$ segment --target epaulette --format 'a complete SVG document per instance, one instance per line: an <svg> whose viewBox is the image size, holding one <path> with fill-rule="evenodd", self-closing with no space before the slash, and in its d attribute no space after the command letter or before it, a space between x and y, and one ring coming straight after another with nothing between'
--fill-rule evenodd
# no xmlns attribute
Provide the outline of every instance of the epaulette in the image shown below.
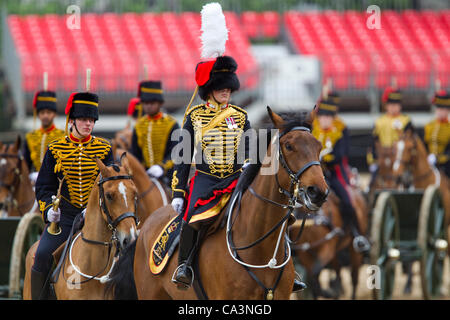
<svg viewBox="0 0 450 320"><path fill-rule="evenodd" d="M50 148L51 147L55 145L55 144L62 143L66 143L64 142L68 141L68 136L65 135L61 137L56 139L49 143L48 147Z"/></svg>
<svg viewBox="0 0 450 320"><path fill-rule="evenodd" d="M233 105L229 104L229 107L231 107L237 110L238 111L243 112L241 113L247 114L246 110L245 110L242 108L235 105Z"/></svg>
<svg viewBox="0 0 450 320"><path fill-rule="evenodd" d="M196 109L201 108L199 107L203 107L206 105L204 104L201 104L193 106L186 111L185 116L186 117L193 111Z"/></svg>
<svg viewBox="0 0 450 320"><path fill-rule="evenodd" d="M102 142L107 145L110 146L111 146L111 144L107 139L100 137L95 137L97 136L93 137L96 143L98 142Z"/></svg>
<svg viewBox="0 0 450 320"><path fill-rule="evenodd" d="M333 122L334 126L340 131L343 131L346 127L346 125L341 118L337 117L336 116Z"/></svg>

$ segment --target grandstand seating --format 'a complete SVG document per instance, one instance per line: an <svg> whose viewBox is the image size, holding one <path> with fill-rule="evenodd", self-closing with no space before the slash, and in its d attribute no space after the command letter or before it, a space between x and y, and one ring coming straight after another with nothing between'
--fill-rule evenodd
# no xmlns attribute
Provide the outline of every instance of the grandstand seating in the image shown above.
<svg viewBox="0 0 450 320"><path fill-rule="evenodd" d="M35 15L23 16L12 15L8 17L8 25L21 63L23 84L25 91L33 91L42 86L42 72L47 71L49 75L49 88L70 91L84 89L84 75L86 68L92 68L92 77L91 86L92 90L117 91L137 91L137 82L145 78L144 65L148 65L148 77L152 79L162 79L165 91L191 91L195 88L194 74L195 66L200 60L200 27L201 21L199 13L184 13L180 14L168 13L157 14L153 13L136 14L128 13L121 15L107 13L102 15L94 14L81 15L81 29L67 29L65 16L49 15L39 16ZM242 86L253 88L257 85L258 79L256 62L250 52L250 43L240 24L239 18L235 13L225 12L227 24L230 31L226 54L233 56L239 65L238 70Z"/></svg>
<svg viewBox="0 0 450 320"><path fill-rule="evenodd" d="M430 84L431 76L433 72L441 81L442 86L446 87L450 86L448 75L450 71L450 11L418 11L408 10L401 12L385 10L381 12L381 29L370 29L365 25L368 15L364 12L347 11L342 13L334 11L299 13L301 12L287 12L284 16L285 28L295 50L301 54L316 55L320 57L323 63L324 77L331 77L337 89L358 88L365 88L369 85L370 75L374 76L375 86L382 87L390 84L392 77L396 78L398 87L406 87L427 88Z"/></svg>
<svg viewBox="0 0 450 320"><path fill-rule="evenodd" d="M315 55L322 59L324 78L331 77L337 89L364 89L373 84L380 88L389 85L394 75L399 87L429 88L432 76L438 76L443 87L450 87L450 10L438 11L418 11L408 10L401 12L385 10L381 14L381 29L368 29L366 25L368 14L364 12L348 11L299 12L290 10L282 15L275 12L244 12L239 15L232 12L226 12L227 27L230 31L226 54L232 55L239 64L238 72L243 88L255 88L258 84L258 66L250 50L250 39L267 38L279 38L286 33L292 48L300 54ZM92 68L92 89L108 91L136 91L137 82L145 78L144 65L148 66L149 78L162 80L166 91L192 91L195 86L193 74L196 64L200 59L200 13L186 12L178 14L166 13L85 14L81 17L81 30L67 29L65 16L51 15L8 16L8 25L21 63L23 84L25 91L33 91L40 87L43 71L49 72L49 87L59 90L71 91L84 88L84 69Z"/></svg>

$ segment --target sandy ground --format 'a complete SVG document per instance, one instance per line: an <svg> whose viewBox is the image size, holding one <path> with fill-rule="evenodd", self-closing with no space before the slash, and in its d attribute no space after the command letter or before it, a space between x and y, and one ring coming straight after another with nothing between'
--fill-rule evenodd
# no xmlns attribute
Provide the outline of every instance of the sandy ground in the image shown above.
<svg viewBox="0 0 450 320"><path fill-rule="evenodd" d="M400 264L397 264L394 286L393 300L421 300L423 299L420 275L420 263L416 261L413 265L413 281L411 294L407 295L403 294L403 290L407 280L407 276L402 272ZM356 299L361 300L365 300L372 299L372 293L367 284L367 280L370 274L368 271L368 265L363 265L359 272L359 283L356 296ZM450 268L449 257L445 259L443 284L441 288L441 296L436 298L440 300L450 300ZM343 284L344 292L345 293L339 298L345 300L351 299L352 286L350 272L348 268L343 268L341 275ZM334 271L329 270L325 270L321 273L320 278L321 284L323 288L328 288L329 277L334 278ZM291 294L291 299L299 299L295 294Z"/></svg>
<svg viewBox="0 0 450 320"><path fill-rule="evenodd" d="M405 295L403 290L407 280L407 275L402 272L401 264L397 263L395 278L393 295L392 299L397 300L422 300L423 298L420 274L420 263L416 261L413 265L413 269L412 290L411 294ZM355 299L362 300L372 299L372 293L367 284L368 277L372 274L368 268L370 265L363 265L359 271L359 282ZM441 296L436 299L450 300L450 263L448 255L445 260L443 282L441 289ZM341 274L344 292L340 299L351 299L352 288L351 277L349 268L343 268ZM328 288L329 279L334 277L334 271L326 269L320 274L320 281L323 288ZM360 174L360 186L364 191L364 187L368 185L370 177L370 174ZM296 294L292 294L290 299L299 299Z"/></svg>

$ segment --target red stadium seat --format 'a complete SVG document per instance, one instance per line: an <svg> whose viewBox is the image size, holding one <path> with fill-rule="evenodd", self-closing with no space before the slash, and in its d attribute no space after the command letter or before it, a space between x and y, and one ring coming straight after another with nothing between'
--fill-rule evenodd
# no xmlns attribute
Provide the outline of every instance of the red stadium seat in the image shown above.
<svg viewBox="0 0 450 320"><path fill-rule="evenodd" d="M343 13L335 11L313 12L302 13L291 11L285 13L283 18L288 36L294 49L301 54L316 55L322 60L324 75L331 75L335 80L335 86L343 88L350 86L363 89L369 85L369 74L373 74L375 78L375 86L384 87L390 84L391 78L395 76L400 87L413 86L420 88L425 88L430 85L430 70L440 70L450 68L450 59L446 54L450 49L450 15L448 10L443 12L406 10L400 13L390 10L382 10L382 28L371 30L367 28L366 23L368 14L354 11L347 11ZM345 80L349 78L353 81Z"/></svg>
<svg viewBox="0 0 450 320"><path fill-rule="evenodd" d="M135 92L138 81L144 77L144 64L149 67L149 76L153 79L162 79L165 90L169 91L184 90L193 90L195 83L193 76L196 64L200 61L200 14L187 12L179 14L169 12L160 14L152 13L136 14L131 12L120 15L114 13L96 14L90 13L81 15L81 29L67 29L65 16L49 15L39 16L35 15L23 16L9 15L8 24L18 55L22 62L23 85L25 90L34 91L40 84L43 70L51 73L50 77L61 90L74 91L84 80L86 68L92 68L92 88L108 91L126 90ZM246 30L235 13L225 12L228 27L230 31L226 54L232 55L239 63L238 73L254 72L258 67L250 51L250 44ZM258 14L258 21L268 24L263 31L272 36L278 32L278 14L270 13ZM258 82L254 79L252 85Z"/></svg>

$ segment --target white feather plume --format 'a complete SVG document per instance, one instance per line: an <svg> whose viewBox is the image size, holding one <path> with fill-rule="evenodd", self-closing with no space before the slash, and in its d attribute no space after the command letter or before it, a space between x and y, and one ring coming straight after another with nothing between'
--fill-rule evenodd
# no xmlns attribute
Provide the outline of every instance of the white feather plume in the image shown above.
<svg viewBox="0 0 450 320"><path fill-rule="evenodd" d="M200 37L202 43L201 54L201 58L215 58L224 54L225 50L225 44L228 39L228 30L226 27L225 17L222 11L222 6L218 3L209 3L204 5L201 11L201 29L202 33Z"/></svg>

